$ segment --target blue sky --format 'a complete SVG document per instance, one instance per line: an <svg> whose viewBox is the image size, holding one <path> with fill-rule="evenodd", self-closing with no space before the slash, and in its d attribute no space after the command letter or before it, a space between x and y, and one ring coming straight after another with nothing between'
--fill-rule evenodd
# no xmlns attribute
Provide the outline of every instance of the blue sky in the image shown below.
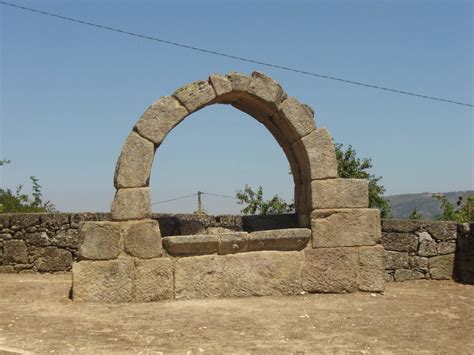
<svg viewBox="0 0 474 355"><path fill-rule="evenodd" d="M470 108L388 93L221 58L0 6L1 74L0 158L8 158L13 162L0 170L2 187L29 186L28 176L34 175L40 179L44 193L61 211L108 211L112 199L114 166L124 140L143 111L154 101L184 84L205 78L211 73L262 71L279 81L287 92L316 109L316 126L328 128L336 142L353 145L361 157L373 157L373 173L382 176L388 194L449 191L473 189L473 112ZM473 10L471 1L107 1L12 1L14 3L169 40L296 68L469 103L473 102ZM154 202L201 191L230 195L246 184L263 186L267 197L276 193L288 200L293 196L293 184L284 154L265 128L248 116L230 107L214 105L195 113L174 129L156 153L151 180L152 198ZM236 213L240 208L232 200L205 196L205 208L211 213ZM195 200L188 199L155 206L155 212L190 212L197 208Z"/></svg>

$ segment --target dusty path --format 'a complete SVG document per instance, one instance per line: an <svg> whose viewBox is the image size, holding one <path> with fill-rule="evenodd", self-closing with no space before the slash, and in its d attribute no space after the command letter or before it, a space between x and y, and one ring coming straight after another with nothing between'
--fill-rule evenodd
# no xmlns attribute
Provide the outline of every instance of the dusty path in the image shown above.
<svg viewBox="0 0 474 355"><path fill-rule="evenodd" d="M165 352L193 353L240 352L249 353L308 352L359 352L379 353L383 351L401 353L425 351L443 353L474 353L474 286L462 285L447 281L442 282L426 281L388 284L384 295L374 295L362 293L346 295L308 295L293 297L272 297L237 299L200 300L142 304L106 305L72 303L68 298L70 275L0 275L0 354L11 353L12 349L42 353L150 353Z"/></svg>

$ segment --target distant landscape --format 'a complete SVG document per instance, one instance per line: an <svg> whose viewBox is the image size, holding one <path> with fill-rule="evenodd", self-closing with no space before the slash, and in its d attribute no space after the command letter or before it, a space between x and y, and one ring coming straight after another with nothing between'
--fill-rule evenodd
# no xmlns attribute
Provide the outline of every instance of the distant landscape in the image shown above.
<svg viewBox="0 0 474 355"><path fill-rule="evenodd" d="M474 190L469 190L467 191L460 191L440 193L432 193L426 192L424 193L393 195L385 197L389 202L392 208L392 218L407 219L415 207L419 213L421 213L424 219L435 219L441 212L440 208L441 202L432 197L435 194L440 194L445 195L452 204L456 206L459 196L466 197L470 195L474 195Z"/></svg>

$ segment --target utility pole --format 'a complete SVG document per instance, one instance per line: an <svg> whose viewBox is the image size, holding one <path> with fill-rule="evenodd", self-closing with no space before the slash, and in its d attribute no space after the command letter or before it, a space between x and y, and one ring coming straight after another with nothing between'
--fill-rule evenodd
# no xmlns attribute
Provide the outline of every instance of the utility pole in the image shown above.
<svg viewBox="0 0 474 355"><path fill-rule="evenodd" d="M198 190L197 196L198 194L198 209L197 213L200 214L204 213L203 212L202 205L202 196L203 192L199 191Z"/></svg>

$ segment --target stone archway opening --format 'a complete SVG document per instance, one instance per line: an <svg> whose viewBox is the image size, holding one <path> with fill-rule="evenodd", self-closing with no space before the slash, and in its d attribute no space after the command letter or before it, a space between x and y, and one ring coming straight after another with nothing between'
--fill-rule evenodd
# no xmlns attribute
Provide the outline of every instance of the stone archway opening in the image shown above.
<svg viewBox="0 0 474 355"><path fill-rule="evenodd" d="M116 166L114 181L116 192L112 205L112 222L88 222L82 228L84 241L80 249L81 260L73 265L73 298L77 300L110 302L151 301L172 298L188 298L293 294L304 292L330 292L383 291L383 249L380 245L380 218L378 210L368 209L368 181L353 179L341 179L337 177L337 164L333 142L326 128L316 128L313 110L285 93L278 83L262 73L255 72L250 76L234 73L224 75L211 75L208 80L193 82L158 100L149 107L138 121L125 142ZM159 224L151 218L151 203L149 187L151 168L155 153L169 132L189 115L206 106L215 104L228 104L248 114L264 125L277 141L289 161L295 185L295 207L299 228L262 231L252 233L238 232L212 236L161 237Z"/></svg>

